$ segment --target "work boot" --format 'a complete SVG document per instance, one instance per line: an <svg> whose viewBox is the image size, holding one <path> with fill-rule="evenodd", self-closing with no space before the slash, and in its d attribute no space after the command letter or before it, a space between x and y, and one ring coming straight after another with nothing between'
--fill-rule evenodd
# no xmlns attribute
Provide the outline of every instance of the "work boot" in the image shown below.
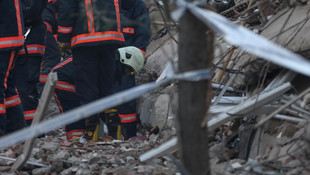
<svg viewBox="0 0 310 175"><path fill-rule="evenodd" d="M94 130L87 130L83 136L82 137L88 141L86 142L97 142L98 140L99 125L97 125Z"/></svg>
<svg viewBox="0 0 310 175"><path fill-rule="evenodd" d="M84 140L85 139L89 142L96 142L98 141L99 123L99 117L96 113L96 115L94 115L90 117L85 120L86 124L86 131L84 135L83 136Z"/></svg>
<svg viewBox="0 0 310 175"><path fill-rule="evenodd" d="M122 131L122 129L119 117L118 116L118 111L115 109L109 109L104 112L104 116L103 120L107 126L108 130L108 134L115 139L119 140L123 140Z"/></svg>

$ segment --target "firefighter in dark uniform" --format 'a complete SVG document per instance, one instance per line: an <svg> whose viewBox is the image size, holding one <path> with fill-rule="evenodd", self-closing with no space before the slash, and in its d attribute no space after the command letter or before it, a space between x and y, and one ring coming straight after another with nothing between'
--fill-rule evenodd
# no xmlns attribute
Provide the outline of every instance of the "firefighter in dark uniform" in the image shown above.
<svg viewBox="0 0 310 175"><path fill-rule="evenodd" d="M79 106L80 106L79 99L76 93L75 86L73 63L73 57L68 57L57 65L56 65L52 71L57 73L58 79L55 88L54 95L60 111L63 113L68 111ZM118 49L119 56L116 61L118 74L119 76L114 79L118 82L118 81L126 73L125 71L126 67L132 71L139 72L143 68L144 62L144 56L142 52L136 47L131 46L129 47L123 47ZM85 131L85 120L81 120L65 126L67 140L70 140L81 137ZM110 131L111 128L109 128L109 134L117 140L116 135L111 135L114 131ZM110 124L116 125L120 123L119 122ZM109 126L109 122L107 125ZM118 118L118 116L115 117ZM121 134L121 132L118 133Z"/></svg>
<svg viewBox="0 0 310 175"><path fill-rule="evenodd" d="M81 105L83 105L105 96L109 95L113 93L113 86L115 71L116 51L124 42L123 34L121 30L119 0L87 0L83 1L69 0L61 1L59 12L58 25L58 40L61 52L64 52L70 48L72 49L74 70L75 74L76 90ZM84 138L89 141L97 141L98 137L97 132L99 128L99 115L93 115L88 118L86 122L86 131Z"/></svg>
<svg viewBox="0 0 310 175"><path fill-rule="evenodd" d="M41 65L40 75L39 91L40 93L43 89L44 84L47 80L47 77L51 70L60 62L61 56L59 51L59 47L56 39L57 37L57 19L60 1L61 0L49 0L49 1L42 13L42 18L47 28L46 37L46 43L45 52L43 58L42 67Z"/></svg>
<svg viewBox="0 0 310 175"><path fill-rule="evenodd" d="M142 0L128 0L123 2L122 11L121 9L122 19L122 30L124 34L125 40L125 46L134 46L140 49L140 50L145 56L146 48L149 44L150 36L150 21L149 17L148 10L145 4ZM136 126L137 122L136 105L136 100L134 100L123 104L114 109L106 111L106 117L110 118L105 120L112 122L107 122L109 128L109 125L114 125L114 127L110 126L109 132L111 131L110 135L117 138L117 128L116 124L118 119L117 114L118 114L121 123L122 129L124 129L123 136L124 134L125 139L129 139L132 137L136 136ZM114 87L115 92L119 92L133 87L135 86L135 75L129 70L123 70L123 72L128 72L122 75L120 83L116 83ZM128 69L128 67L123 66L124 69ZM115 119L111 119L112 116Z"/></svg>
<svg viewBox="0 0 310 175"><path fill-rule="evenodd" d="M58 105L60 112L63 113L80 106L79 98L76 94L75 86L74 73L74 69L72 61L72 56L65 59L53 68L52 72L56 72L57 74L58 79L55 88L54 92L54 96ZM85 120L81 120L65 126L65 128L67 140L71 140L75 138L81 137L85 132Z"/></svg>
<svg viewBox="0 0 310 175"><path fill-rule="evenodd" d="M20 96L23 107L25 120L27 125L30 125L34 117L38 105L39 97L37 88L37 84L39 81L41 61L44 54L45 48L45 39L46 27L41 17L41 14L47 3L47 0L22 0L23 11L24 17L24 23L26 31L30 31L25 34L26 36L24 47L18 52L18 56L14 70L14 80L16 84L16 87Z"/></svg>
<svg viewBox="0 0 310 175"><path fill-rule="evenodd" d="M23 114L23 110L21 104L20 98L16 91L14 81L13 83L12 71L17 53L19 49L23 46L24 42L24 35L23 37L24 30L23 21L23 17L21 9L21 4L20 0L0 0L0 22L1 20L0 29L0 136L3 136L5 134L25 127L25 122Z"/></svg>
<svg viewBox="0 0 310 175"><path fill-rule="evenodd" d="M139 0L129 0L123 2L121 11L122 15L123 33L124 33L126 46L137 46L139 49L131 47L127 53L135 53L134 55L143 54L143 60L139 59L139 64L137 64L129 58L125 59L121 59L118 61L124 60L120 66L117 66L116 78L121 81L114 82L114 91L116 92L130 88L135 86L135 78L132 72L137 72L142 69L146 47L148 45L150 37L150 23L147 9L143 1ZM136 100L121 105L115 109L106 110L103 114L104 120L108 127L109 131L109 135L116 139L120 139L119 125L121 121L124 133L122 132L124 139L128 139L136 135ZM53 71L57 72L59 81L56 86L55 95L60 111L64 112L79 106L76 103L75 84L73 76L73 71L72 58L68 58L56 66ZM67 137L69 140L73 137L79 137L84 128L80 121L66 126ZM119 53L125 57L126 47L119 49ZM122 117L120 121L118 116Z"/></svg>

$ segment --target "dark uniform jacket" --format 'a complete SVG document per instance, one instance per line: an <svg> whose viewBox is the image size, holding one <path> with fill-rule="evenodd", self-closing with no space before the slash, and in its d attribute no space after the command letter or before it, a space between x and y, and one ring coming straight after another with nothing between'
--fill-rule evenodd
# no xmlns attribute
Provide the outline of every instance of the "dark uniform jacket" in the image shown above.
<svg viewBox="0 0 310 175"><path fill-rule="evenodd" d="M122 31L124 35L125 39L125 46L134 46L138 48L145 54L146 48L148 46L150 38L150 20L148 10L145 4L142 0L131 0L131 1L134 5L128 9L128 7L124 7L121 9L122 19L121 17L122 27Z"/></svg>
<svg viewBox="0 0 310 175"><path fill-rule="evenodd" d="M21 0L24 17L25 25L25 32L30 29L30 33L26 36L25 45L26 49L24 48L18 52L19 55L23 55L27 54L33 56L43 56L45 49L45 40L46 26L43 22L41 15L47 3L47 0Z"/></svg>
<svg viewBox="0 0 310 175"><path fill-rule="evenodd" d="M57 21L58 12L59 8L60 0L49 0L49 1L44 10L42 14L42 16L43 20L47 27L47 31L52 33L57 34L57 30L58 26Z"/></svg>
<svg viewBox="0 0 310 175"><path fill-rule="evenodd" d="M104 44L123 44L124 40L123 34L121 30L119 0L87 0L83 1L71 0L63 0L60 5L58 23L58 42L71 42L71 48L79 47L92 46Z"/></svg>
<svg viewBox="0 0 310 175"><path fill-rule="evenodd" d="M0 51L8 50L12 50L22 46L24 42L24 37L23 35L24 31L24 27L21 8L21 4L20 0L1 0L0 3L0 16L2 16L0 23Z"/></svg>

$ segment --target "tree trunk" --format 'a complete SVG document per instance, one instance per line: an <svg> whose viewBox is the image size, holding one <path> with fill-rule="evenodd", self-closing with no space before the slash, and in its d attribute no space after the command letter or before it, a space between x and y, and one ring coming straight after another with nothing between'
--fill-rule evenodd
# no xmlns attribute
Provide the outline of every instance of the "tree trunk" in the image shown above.
<svg viewBox="0 0 310 175"><path fill-rule="evenodd" d="M179 105L178 109L179 127L178 140L181 146L181 156L184 167L191 175L197 175L210 174L208 151L208 138L207 127L202 128L201 124L205 116L209 106L209 100L211 93L210 94L211 81L207 80L197 82L179 81ZM200 69L210 68L212 64L213 54L213 34L207 26L200 21L188 11L184 15L180 20L179 26L179 73L183 72Z"/></svg>

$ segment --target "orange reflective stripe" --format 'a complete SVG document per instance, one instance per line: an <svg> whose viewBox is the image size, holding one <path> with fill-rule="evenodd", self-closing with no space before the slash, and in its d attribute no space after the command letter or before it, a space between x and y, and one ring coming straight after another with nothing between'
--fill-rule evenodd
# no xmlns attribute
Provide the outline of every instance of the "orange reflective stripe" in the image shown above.
<svg viewBox="0 0 310 175"><path fill-rule="evenodd" d="M74 92L76 92L75 87L75 85L70 84L66 82L61 81L57 81L55 88L62 90Z"/></svg>
<svg viewBox="0 0 310 175"><path fill-rule="evenodd" d="M21 103L21 101L19 97L19 95L16 95L5 99L5 105L8 109L8 107L12 107L17 105Z"/></svg>
<svg viewBox="0 0 310 175"><path fill-rule="evenodd" d="M15 51L16 52L14 49L12 52L11 50L11 54L9 63L6 73L4 81L4 86L6 90L7 88L7 81L11 68L12 67L15 55Z"/></svg>
<svg viewBox="0 0 310 175"><path fill-rule="evenodd" d="M71 46L72 46L83 43L94 42L103 41L112 40L125 41L122 33L120 32L110 31L108 32L102 32L90 33L78 35L72 38L71 42Z"/></svg>
<svg viewBox="0 0 310 175"><path fill-rule="evenodd" d="M24 43L24 37L22 36L16 36L14 37L6 37L0 38L0 48L18 47L23 45Z"/></svg>
<svg viewBox="0 0 310 175"><path fill-rule="evenodd" d="M6 109L5 104L0 104L0 114L2 114L6 113Z"/></svg>
<svg viewBox="0 0 310 175"><path fill-rule="evenodd" d="M144 58L146 54L146 52L144 50L140 49L139 49L143 54Z"/></svg>
<svg viewBox="0 0 310 175"><path fill-rule="evenodd" d="M31 110L27 111L24 111L24 114L25 120L32 120L34 118L36 111L37 110Z"/></svg>
<svg viewBox="0 0 310 175"><path fill-rule="evenodd" d="M120 119L122 123L128 123L133 122L137 120L136 117L136 113L132 113L134 114L119 114Z"/></svg>
<svg viewBox="0 0 310 175"><path fill-rule="evenodd" d="M26 45L28 55L29 54L33 54L35 53L44 54L45 50L45 46L43 45L33 44L29 44L31 45ZM26 54L26 52L24 48L17 53L21 55L23 54Z"/></svg>
<svg viewBox="0 0 310 175"><path fill-rule="evenodd" d="M71 57L66 60L57 65L53 68L51 72L55 71L54 70L59 68L67 64L73 60L73 58Z"/></svg>
<svg viewBox="0 0 310 175"><path fill-rule="evenodd" d="M123 33L129 33L134 34L135 33L134 28L129 27L125 27L124 29L123 27Z"/></svg>
<svg viewBox="0 0 310 175"><path fill-rule="evenodd" d="M118 0L114 0L115 9L116 11L117 25L117 31L120 32L121 32L121 27L120 16L119 5L119 1Z"/></svg>
<svg viewBox="0 0 310 175"><path fill-rule="evenodd" d="M75 136L78 137L79 137L83 135L86 130L84 129L78 129L76 130L72 130L66 133L67 140L73 139L71 138Z"/></svg>
<svg viewBox="0 0 310 175"><path fill-rule="evenodd" d="M94 27L93 12L92 14L91 0L85 0L86 13L88 20L87 18L88 24L88 29L90 33L94 33L95 31Z"/></svg>
<svg viewBox="0 0 310 175"><path fill-rule="evenodd" d="M40 75L40 77L39 81L42 82L46 82L47 81L48 75Z"/></svg>
<svg viewBox="0 0 310 175"><path fill-rule="evenodd" d="M59 102L58 97L56 93L54 92L55 99L59 108L60 111L63 115L64 111L63 113L63 107L61 105L60 100Z"/></svg>
<svg viewBox="0 0 310 175"><path fill-rule="evenodd" d="M19 0L15 0L16 15L17 19L18 32L18 36L23 36L22 24L21 22L20 9Z"/></svg>
<svg viewBox="0 0 310 175"><path fill-rule="evenodd" d="M48 22L44 21L45 26L46 24L47 30L47 31L52 32L52 27Z"/></svg>
<svg viewBox="0 0 310 175"><path fill-rule="evenodd" d="M58 26L58 32L61 33L71 33L73 28L71 27L66 27Z"/></svg>
<svg viewBox="0 0 310 175"><path fill-rule="evenodd" d="M29 111L24 111L25 120L32 120L34 118L36 111L37 110L31 110Z"/></svg>

